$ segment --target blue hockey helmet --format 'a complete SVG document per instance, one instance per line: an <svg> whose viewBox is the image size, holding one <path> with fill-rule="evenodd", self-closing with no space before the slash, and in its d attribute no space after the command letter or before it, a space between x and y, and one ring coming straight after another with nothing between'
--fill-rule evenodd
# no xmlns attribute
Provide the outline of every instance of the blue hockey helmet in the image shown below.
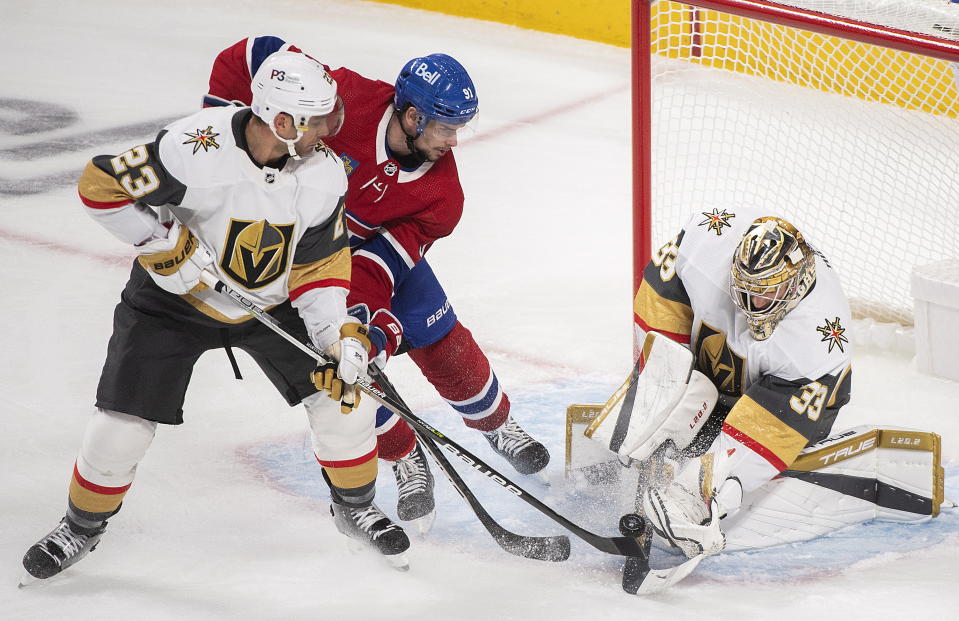
<svg viewBox="0 0 959 621"><path fill-rule="evenodd" d="M394 108L401 112L411 105L419 112L417 121L416 134L421 134L427 123L434 119L453 124L466 124L476 115L478 108L478 101L475 88L471 79L465 68L452 57L444 54L431 54L424 57L415 58L406 63L398 76L395 86Z"/></svg>

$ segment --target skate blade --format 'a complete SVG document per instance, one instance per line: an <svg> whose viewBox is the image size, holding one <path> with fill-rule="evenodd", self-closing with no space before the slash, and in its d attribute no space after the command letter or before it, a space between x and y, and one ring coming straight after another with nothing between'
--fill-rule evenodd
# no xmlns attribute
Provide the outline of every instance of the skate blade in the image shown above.
<svg viewBox="0 0 959 621"><path fill-rule="evenodd" d="M30 586L37 583L42 581L40 579L33 576L28 572L24 571L19 580L18 588L22 588Z"/></svg>
<svg viewBox="0 0 959 621"><path fill-rule="evenodd" d="M420 537L425 537L431 530L435 521L436 515L435 508L434 510L420 518L411 521L416 527Z"/></svg>
<svg viewBox="0 0 959 621"><path fill-rule="evenodd" d="M386 560L387 564L398 571L405 572L409 570L410 566L408 558L405 553L399 553L401 554L390 555L382 557Z"/></svg>

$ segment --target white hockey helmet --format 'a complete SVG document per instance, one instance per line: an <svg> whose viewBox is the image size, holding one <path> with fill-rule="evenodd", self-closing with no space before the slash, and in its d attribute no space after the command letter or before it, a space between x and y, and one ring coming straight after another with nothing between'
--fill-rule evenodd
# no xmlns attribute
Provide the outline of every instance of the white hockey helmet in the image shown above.
<svg viewBox="0 0 959 621"><path fill-rule="evenodd" d="M311 117L322 117L326 120L326 136L334 136L342 124L344 114L342 101L337 94L337 85L321 63L303 54L289 51L280 51L272 54L265 59L257 70L251 82L252 100L252 111L269 126L276 137L286 143L291 156L298 159L293 146L308 128ZM298 133L295 139L285 139L277 135L273 120L281 113L290 114Z"/></svg>
<svg viewBox="0 0 959 621"><path fill-rule="evenodd" d="M764 340L770 337L778 323L796 306L812 287L816 276L815 252L808 244L803 236L791 223L777 217L763 217L755 220L749 227L734 252L731 269L730 293L735 303L746 316L746 322L752 336L757 340Z"/></svg>

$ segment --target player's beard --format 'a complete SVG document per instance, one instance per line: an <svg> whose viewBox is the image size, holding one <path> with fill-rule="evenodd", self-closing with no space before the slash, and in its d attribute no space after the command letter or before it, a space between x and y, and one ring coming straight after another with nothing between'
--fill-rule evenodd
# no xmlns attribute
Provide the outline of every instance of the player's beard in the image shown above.
<svg viewBox="0 0 959 621"><path fill-rule="evenodd" d="M445 151L440 151L438 147L434 147L430 149L424 149L416 142L419 142L419 138L412 142L413 155L424 162L427 161L434 162L441 158L445 153Z"/></svg>

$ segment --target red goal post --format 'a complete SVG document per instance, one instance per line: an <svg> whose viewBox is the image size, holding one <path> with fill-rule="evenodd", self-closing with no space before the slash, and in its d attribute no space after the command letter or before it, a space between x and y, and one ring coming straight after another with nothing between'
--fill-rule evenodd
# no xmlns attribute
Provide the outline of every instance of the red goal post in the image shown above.
<svg viewBox="0 0 959 621"><path fill-rule="evenodd" d="M635 294L652 249L672 237L692 213L714 208L731 210L749 204L789 218L834 261L852 303L854 315L909 326L913 320L908 278L910 267L959 255L959 71L951 64L959 62L959 20L959 5L943 0L902 0L890 11L890 0L875 0L876 10L863 9L870 0L796 0L787 5L755 0L697 0L682 2L632 0L632 113L634 240L633 290Z"/></svg>

